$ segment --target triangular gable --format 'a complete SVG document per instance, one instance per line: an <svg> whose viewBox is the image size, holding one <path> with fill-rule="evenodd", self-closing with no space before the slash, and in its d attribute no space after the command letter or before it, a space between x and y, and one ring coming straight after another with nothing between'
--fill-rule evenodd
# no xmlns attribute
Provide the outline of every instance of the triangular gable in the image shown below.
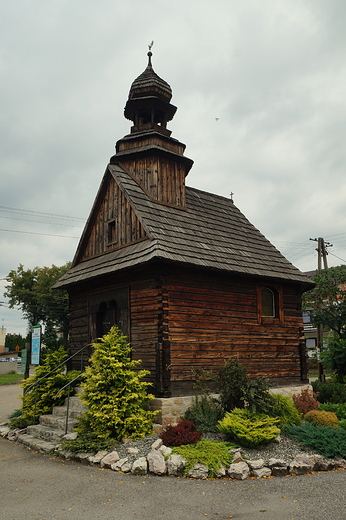
<svg viewBox="0 0 346 520"><path fill-rule="evenodd" d="M89 217L84 229L73 263L74 266L85 261L111 252L115 250L138 242L147 239L148 235L136 214L123 187L119 183L115 175L107 168L103 178L97 195ZM121 167L115 168L121 170Z"/></svg>

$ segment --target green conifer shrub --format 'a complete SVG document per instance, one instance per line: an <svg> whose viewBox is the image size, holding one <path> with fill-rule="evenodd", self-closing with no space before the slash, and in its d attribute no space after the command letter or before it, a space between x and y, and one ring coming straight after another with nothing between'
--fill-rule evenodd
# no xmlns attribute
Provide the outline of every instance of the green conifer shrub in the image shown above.
<svg viewBox="0 0 346 520"><path fill-rule="evenodd" d="M339 421L344 420L346 420L346 403L321 403L318 409L321 410L333 412L338 416Z"/></svg>
<svg viewBox="0 0 346 520"><path fill-rule="evenodd" d="M223 420L218 422L218 429L237 442L239 442L241 446L252 448L268 443L280 434L280 429L276 426L279 422L279 419L271 417L265 414L259 414L246 409L235 409L231 412L227 412Z"/></svg>
<svg viewBox="0 0 346 520"><path fill-rule="evenodd" d="M153 419L157 412L148 411L144 409L145 404L155 396L147 393L148 386L152 384L142 380L150 371L136 369L141 362L140 360L130 360L130 353L131 349L126 338L115 325L110 331L101 338L99 342L91 344L94 350L90 360L90 364L86 369L85 381L82 383L83 391L81 398L88 408L79 421L77 429L79 433L92 432L100 438L113 438L117 440L124 438L138 439L152 433Z"/></svg>
<svg viewBox="0 0 346 520"><path fill-rule="evenodd" d="M343 384L338 382L330 381L323 383L317 380L311 383L315 392L318 392L318 399L320 403L346 403L346 386Z"/></svg>
<svg viewBox="0 0 346 520"><path fill-rule="evenodd" d="M69 382L74 380L80 373L79 371L70 371L66 373L64 364L47 377L48 373L64 361L67 357L67 353L63 346L57 350L48 352L45 357L42 365L37 366L35 374L24 380L23 384L21 385L24 389L24 394L22 398L22 411L21 415L10 420L10 426L23 428L38 421L41 415L50 414L54 406L63 404L68 394L67 387L56 396L57 392ZM73 395L74 387L80 383L80 379L72 384L71 395ZM35 387L29 390L29 387L37 382L37 394ZM39 383L38 381L43 378Z"/></svg>
<svg viewBox="0 0 346 520"><path fill-rule="evenodd" d="M185 458L187 462L184 469L184 476L186 476L190 470L198 463L207 466L209 470L209 477L213 477L217 473L221 466L229 466L232 461L233 454L228 453L230 449L236 447L234 444L227 443L219 441L208 440L203 438L198 442L194 444L182 445L178 447L174 447L171 454L178 454Z"/></svg>
<svg viewBox="0 0 346 520"><path fill-rule="evenodd" d="M317 426L309 422L305 422L299 426L291 425L285 428L285 433L300 443L320 453L326 457L333 458L346 458L346 430L342 428L338 429L335 429L328 427Z"/></svg>
<svg viewBox="0 0 346 520"><path fill-rule="evenodd" d="M271 416L279 418L281 428L290 424L295 424L297 425L301 423L301 416L294 404L293 399L287 396L283 396L280 394L272 394L274 405L271 413L270 414Z"/></svg>
<svg viewBox="0 0 346 520"><path fill-rule="evenodd" d="M224 413L220 403L215 399L206 395L202 395L201 397L195 396L195 402L185 411L184 418L194 423L198 431L205 432L214 432L218 431L217 426L218 421L222 419Z"/></svg>

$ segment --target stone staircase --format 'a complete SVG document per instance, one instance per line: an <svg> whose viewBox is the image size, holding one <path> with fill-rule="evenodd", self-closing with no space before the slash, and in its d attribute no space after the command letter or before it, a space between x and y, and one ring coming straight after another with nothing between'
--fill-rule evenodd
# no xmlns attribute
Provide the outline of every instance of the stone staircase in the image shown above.
<svg viewBox="0 0 346 520"><path fill-rule="evenodd" d="M45 415L41 416L37 425L31 425L27 427L26 432L18 436L18 441L30 448L41 452L48 453L55 449L65 435L67 404L67 398L64 406L58 406L54 407L51 415ZM72 433L77 423L77 419L87 410L85 406L78 395L70 397L67 430L68 433Z"/></svg>

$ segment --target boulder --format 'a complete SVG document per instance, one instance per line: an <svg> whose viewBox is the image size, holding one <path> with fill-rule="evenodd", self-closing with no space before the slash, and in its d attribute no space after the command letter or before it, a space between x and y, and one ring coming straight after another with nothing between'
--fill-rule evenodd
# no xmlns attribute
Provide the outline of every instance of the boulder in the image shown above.
<svg viewBox="0 0 346 520"><path fill-rule="evenodd" d="M180 476L182 475L187 461L182 456L177 454L174 454L169 456L167 460L167 469L168 475L173 476Z"/></svg>
<svg viewBox="0 0 346 520"><path fill-rule="evenodd" d="M290 473L293 474L299 475L308 473L312 471L314 466L314 463L308 455L304 454L297 454L291 462L289 466Z"/></svg>
<svg viewBox="0 0 346 520"><path fill-rule="evenodd" d="M99 464L104 457L109 453L107 450L101 450L103 451L98 451L97 453L93 455L89 458L89 462L92 464Z"/></svg>
<svg viewBox="0 0 346 520"><path fill-rule="evenodd" d="M190 478L199 479L207 479L208 475L208 467L202 464L197 463L194 466L188 473L188 477Z"/></svg>
<svg viewBox="0 0 346 520"><path fill-rule="evenodd" d="M215 478L222 478L226 476L226 468L224 466L220 466L220 468L216 471L214 473Z"/></svg>
<svg viewBox="0 0 346 520"><path fill-rule="evenodd" d="M271 476L272 472L270 468L266 467L261 467L263 468L253 469L252 472L253 476L259 478Z"/></svg>
<svg viewBox="0 0 346 520"><path fill-rule="evenodd" d="M269 468L276 467L286 467L286 469L288 465L287 462L282 459L272 458L270 458L268 462L268 464Z"/></svg>
<svg viewBox="0 0 346 520"><path fill-rule="evenodd" d="M287 465L285 466L275 466L271 467L271 472L273 476L285 476L289 474L289 471Z"/></svg>
<svg viewBox="0 0 346 520"><path fill-rule="evenodd" d="M131 473L138 475L143 475L147 474L148 465L146 457L141 457L137 459L136 459L133 464L131 469Z"/></svg>
<svg viewBox="0 0 346 520"><path fill-rule="evenodd" d="M117 452L118 451L113 451L109 453L104 457L103 457L100 463L101 464L101 468L106 467L106 468L111 467L111 465L118 461L120 458Z"/></svg>
<svg viewBox="0 0 346 520"><path fill-rule="evenodd" d="M137 455L139 453L139 449L134 447L130 447L126 449L126 450L129 455Z"/></svg>
<svg viewBox="0 0 346 520"><path fill-rule="evenodd" d="M172 451L172 448L168 447L164 445L163 445L159 448L159 452L160 450L164 456L167 456L171 455Z"/></svg>
<svg viewBox="0 0 346 520"><path fill-rule="evenodd" d="M78 433L76 432L70 432L72 433L68 433L63 436L63 440L76 440L78 437Z"/></svg>
<svg viewBox="0 0 346 520"><path fill-rule="evenodd" d="M231 478L241 480L247 479L250 475L250 469L248 465L244 462L241 462L237 463L232 463L228 469L228 473L230 477Z"/></svg>
<svg viewBox="0 0 346 520"><path fill-rule="evenodd" d="M121 471L125 473L131 471L132 465L132 464L128 462L128 457L124 457L126 458L123 458L111 465L111 469L115 471Z"/></svg>
<svg viewBox="0 0 346 520"><path fill-rule="evenodd" d="M160 449L163 445L163 443L162 439L158 438L160 439L158 439L152 444L151 448L152 450L156 450Z"/></svg>
<svg viewBox="0 0 346 520"><path fill-rule="evenodd" d="M263 468L264 464L264 459L258 459L256 460L248 460L246 461L249 466L252 470L257 470Z"/></svg>
<svg viewBox="0 0 346 520"><path fill-rule="evenodd" d="M149 466L149 470L150 472L158 475L162 475L166 473L167 469L166 467L166 463L163 455L161 451L154 449L155 450L151 450L147 456L147 458Z"/></svg>

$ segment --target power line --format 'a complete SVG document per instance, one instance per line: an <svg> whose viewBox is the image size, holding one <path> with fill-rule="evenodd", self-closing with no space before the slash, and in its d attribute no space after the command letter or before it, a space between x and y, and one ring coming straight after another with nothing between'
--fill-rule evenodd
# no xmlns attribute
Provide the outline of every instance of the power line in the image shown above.
<svg viewBox="0 0 346 520"><path fill-rule="evenodd" d="M58 235L45 233L34 232L24 231L12 230L4 229L0 228L0 231L11 232L15 233L30 234L35 235L48 236L66 238L70 238L77 239L81 237L71 236Z"/></svg>
<svg viewBox="0 0 346 520"><path fill-rule="evenodd" d="M40 223L44 224L60 226L71 227L75 227L75 225L71 223L71 224L58 223L52 222L47 222L36 220L28 220L24 218L12 217L0 215L0 218L4 218L14 220L16 220L35 223Z"/></svg>
<svg viewBox="0 0 346 520"><path fill-rule="evenodd" d="M65 219L83 221L86 220L80 217L75 217L58 214L49 213L41 212L30 210L26 210L18 208L14 208L10 207L0 206L0 211L7 211L25 214L29 213L30 214L39 215L43 215L51 217L57 217Z"/></svg>

